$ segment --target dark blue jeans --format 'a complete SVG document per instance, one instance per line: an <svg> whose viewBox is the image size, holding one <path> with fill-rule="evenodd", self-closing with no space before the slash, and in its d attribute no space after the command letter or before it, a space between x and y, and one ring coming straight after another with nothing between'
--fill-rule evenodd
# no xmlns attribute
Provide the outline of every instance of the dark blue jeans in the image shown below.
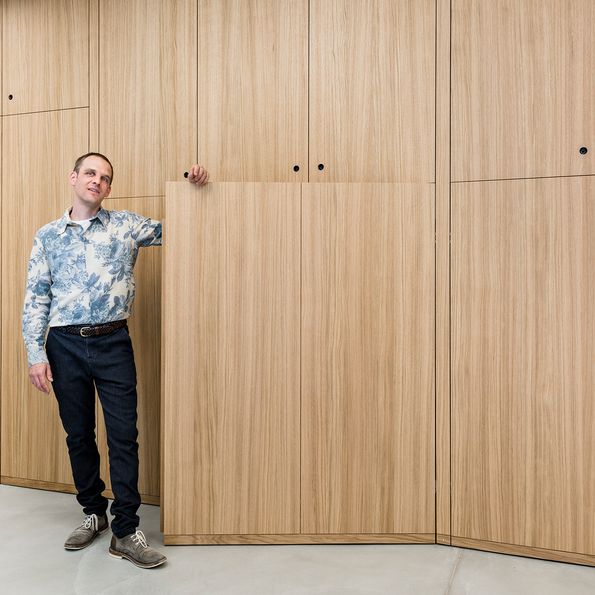
<svg viewBox="0 0 595 595"><path fill-rule="evenodd" d="M58 328L50 328L46 343L46 349L53 376L52 386L58 402L60 415L65 432L78 501L83 507L84 513L102 515L107 511L108 501L102 494L105 485L100 476L100 459L95 437L95 387L102 406L107 434L111 482L114 495L111 511L113 515L112 531L119 539L134 532L140 523L137 513L141 501L138 486L138 451L136 371L132 346L127 327L121 328L107 335L92 337L83 337L66 333Z"/></svg>

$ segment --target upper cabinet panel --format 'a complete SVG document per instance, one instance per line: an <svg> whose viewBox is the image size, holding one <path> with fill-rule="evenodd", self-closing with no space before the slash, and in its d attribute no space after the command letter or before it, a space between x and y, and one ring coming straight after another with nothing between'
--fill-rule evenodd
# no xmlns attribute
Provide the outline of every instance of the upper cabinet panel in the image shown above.
<svg viewBox="0 0 595 595"><path fill-rule="evenodd" d="M308 84L307 64L308 56L308 0L285 0L279 3L268 0L198 0L199 41L198 66L200 81L198 90L199 138L198 149L199 157L210 171L212 181L307 181L307 126Z"/></svg>
<svg viewBox="0 0 595 595"><path fill-rule="evenodd" d="M11 114L88 106L89 99L89 0L4 0L2 28L2 77L3 89L1 106L3 114Z"/></svg>
<svg viewBox="0 0 595 595"><path fill-rule="evenodd" d="M310 181L369 182L426 182L434 180L435 126L435 2L431 0L313 0L310 6Z"/></svg>
<svg viewBox="0 0 595 595"><path fill-rule="evenodd" d="M115 182L111 197L135 197L164 195L164 180L183 180L184 173L196 159L197 129L196 2L191 0L164 2L160 0L133 0L125 2L114 0L101 0L100 7L99 149L109 157L115 167ZM202 162L209 165L201 155Z"/></svg>
<svg viewBox="0 0 595 595"><path fill-rule="evenodd" d="M594 93L595 43L592 32L595 21L595 2L591 0L452 0L452 180L456 181L595 174L595 112Z"/></svg>

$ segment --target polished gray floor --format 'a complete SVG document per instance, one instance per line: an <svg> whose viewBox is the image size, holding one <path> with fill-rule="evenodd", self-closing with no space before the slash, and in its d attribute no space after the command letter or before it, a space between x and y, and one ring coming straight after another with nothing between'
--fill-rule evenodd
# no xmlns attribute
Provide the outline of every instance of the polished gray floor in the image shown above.
<svg viewBox="0 0 595 595"><path fill-rule="evenodd" d="M159 526L159 507L147 506L141 508L141 527L152 545L165 552L169 560L165 566L151 570L141 570L126 561L108 557L109 532L86 549L78 552L67 552L62 547L64 538L83 518L72 495L0 485L0 529L2 537L0 554L0 592L12 595L178 594L209 595L351 595L405 594L410 595L595 595L595 569L587 567L431 545L239 546L163 546Z"/></svg>

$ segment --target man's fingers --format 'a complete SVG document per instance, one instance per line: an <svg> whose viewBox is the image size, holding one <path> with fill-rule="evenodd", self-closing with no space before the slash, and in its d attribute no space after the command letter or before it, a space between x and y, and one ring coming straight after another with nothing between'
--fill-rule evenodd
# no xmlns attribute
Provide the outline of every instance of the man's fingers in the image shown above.
<svg viewBox="0 0 595 595"><path fill-rule="evenodd" d="M208 171L203 167L195 163L190 169L189 176L188 178L190 182L199 185L203 185L207 182L208 178Z"/></svg>
<svg viewBox="0 0 595 595"><path fill-rule="evenodd" d="M35 387L38 390L47 394L50 392L47 383L48 380L52 382L53 378L49 364L38 364L31 367L29 373L29 377L31 382Z"/></svg>

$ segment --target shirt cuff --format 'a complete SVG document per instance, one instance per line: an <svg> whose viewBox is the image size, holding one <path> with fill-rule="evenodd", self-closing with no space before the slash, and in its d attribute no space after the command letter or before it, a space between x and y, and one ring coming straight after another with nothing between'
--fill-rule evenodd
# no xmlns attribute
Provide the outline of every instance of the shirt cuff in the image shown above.
<svg viewBox="0 0 595 595"><path fill-rule="evenodd" d="M28 354L28 359L29 367L41 363L49 363L44 349L40 350L30 351Z"/></svg>

